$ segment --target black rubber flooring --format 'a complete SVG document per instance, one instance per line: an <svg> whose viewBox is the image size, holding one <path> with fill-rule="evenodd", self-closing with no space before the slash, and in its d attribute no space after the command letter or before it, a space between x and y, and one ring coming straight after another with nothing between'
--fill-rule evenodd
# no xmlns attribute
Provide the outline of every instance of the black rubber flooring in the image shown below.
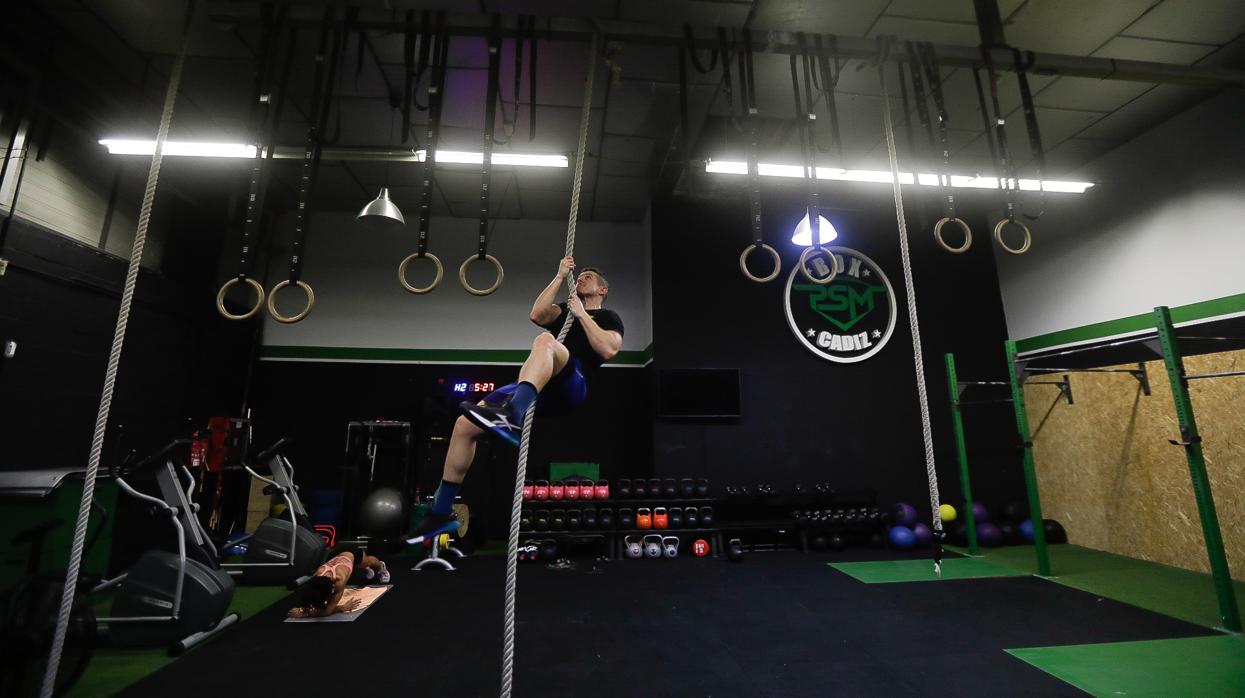
<svg viewBox="0 0 1245 698"><path fill-rule="evenodd" d="M840 554L756 553L735 565L722 559L632 560L602 563L582 562L574 571L555 571L535 562L520 564L515 696L891 696L1083 695L1076 689L1003 652L1007 648L1170 638L1212 634L1200 627L1032 577L867 585L829 568L826 562L894 557L886 552L855 551ZM389 561L397 586L356 622L313 625L280 623L288 605L278 604L127 689L122 696L325 696L341 691L374 696L496 696L500 677L504 560L498 556L460 560L458 572L410 572L400 558Z"/></svg>

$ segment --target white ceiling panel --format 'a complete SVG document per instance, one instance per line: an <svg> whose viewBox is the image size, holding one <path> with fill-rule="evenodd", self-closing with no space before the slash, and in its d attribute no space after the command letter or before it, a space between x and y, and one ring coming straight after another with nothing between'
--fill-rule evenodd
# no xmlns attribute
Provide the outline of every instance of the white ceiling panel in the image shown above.
<svg viewBox="0 0 1245 698"><path fill-rule="evenodd" d="M1095 57L1156 62L1184 65L1192 65L1213 51L1215 47L1202 44L1185 43L1136 38L1128 36L1117 36L1093 54Z"/></svg>
<svg viewBox="0 0 1245 698"><path fill-rule="evenodd" d="M1111 114L1105 116L1085 131L1081 136L1104 139L1126 140L1134 137L1196 103L1209 94L1210 91L1174 85L1161 85L1153 88Z"/></svg>
<svg viewBox="0 0 1245 698"><path fill-rule="evenodd" d="M1029 0L1014 16L1004 29L1007 40L1011 45L1030 50L1087 56L1130 24L1153 4L1153 0Z"/></svg>
<svg viewBox="0 0 1245 698"><path fill-rule="evenodd" d="M870 32L869 36L890 35L895 36L902 40L921 41L929 41L938 43L965 46L973 46L980 43L977 29L974 24L957 23L927 20L907 17L897 17L886 15L880 17Z"/></svg>
<svg viewBox="0 0 1245 698"><path fill-rule="evenodd" d="M1206 43L1223 45L1240 35L1245 28L1245 3L1238 0L1164 0L1124 31L1126 35L1139 37L1178 41Z"/></svg>
<svg viewBox="0 0 1245 698"><path fill-rule="evenodd" d="M1150 89L1150 85L1138 82L1075 77L1061 77L1049 84L1033 97L1037 107L1046 107L1104 112L1109 112L1122 106Z"/></svg>
<svg viewBox="0 0 1245 698"><path fill-rule="evenodd" d="M760 3L753 24L754 28L789 31L802 31L812 33L829 33L852 36L864 36L888 4L888 0L790 0L780 3Z"/></svg>
<svg viewBox="0 0 1245 698"><path fill-rule="evenodd" d="M886 10L887 15L894 16L938 20L967 23L975 26L975 16L972 0L892 0ZM1006 19L1018 7L1023 4L1024 0L998 0L997 4L1002 18Z"/></svg>

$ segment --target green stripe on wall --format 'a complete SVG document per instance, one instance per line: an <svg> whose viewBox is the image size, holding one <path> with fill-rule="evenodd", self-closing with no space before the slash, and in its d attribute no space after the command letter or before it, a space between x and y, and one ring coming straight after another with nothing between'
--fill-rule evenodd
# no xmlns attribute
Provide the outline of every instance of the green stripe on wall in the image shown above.
<svg viewBox="0 0 1245 698"><path fill-rule="evenodd" d="M1017 341L1017 350L1022 353L1035 351L1057 346L1087 342L1155 328L1152 312L1137 315L1063 330ZM1173 320L1176 324L1245 312L1245 293L1171 308Z"/></svg>
<svg viewBox="0 0 1245 698"><path fill-rule="evenodd" d="M300 346L268 345L261 348L259 357L263 360L342 361L355 362L449 363L462 364L520 364L527 358L528 350L512 349L420 349ZM606 365L627 366L642 366L652 360L653 352L651 343L645 350L622 350Z"/></svg>

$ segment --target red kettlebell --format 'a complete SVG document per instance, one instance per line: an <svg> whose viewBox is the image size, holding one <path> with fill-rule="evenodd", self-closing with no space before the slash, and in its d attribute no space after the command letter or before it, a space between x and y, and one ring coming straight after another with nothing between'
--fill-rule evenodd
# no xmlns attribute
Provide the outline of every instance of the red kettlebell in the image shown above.
<svg viewBox="0 0 1245 698"><path fill-rule="evenodd" d="M579 496L581 500L593 500L595 496L595 488L592 480L584 480L578 484L580 484L579 489Z"/></svg>
<svg viewBox="0 0 1245 698"><path fill-rule="evenodd" d="M565 485L560 481L551 484L549 490L549 495L551 500L559 501L563 499L565 495Z"/></svg>
<svg viewBox="0 0 1245 698"><path fill-rule="evenodd" d="M710 550L709 543L703 539L696 539L692 545L692 550L695 556L699 557L703 557L709 554Z"/></svg>
<svg viewBox="0 0 1245 698"><path fill-rule="evenodd" d="M571 480L565 483L564 486L564 498L567 500L578 500L580 497L580 487L578 481Z"/></svg>
<svg viewBox="0 0 1245 698"><path fill-rule="evenodd" d="M653 517L653 527L657 529L667 529L669 524L668 517L668 510L664 507L658 507L654 510Z"/></svg>
<svg viewBox="0 0 1245 698"><path fill-rule="evenodd" d="M534 499L538 501L544 501L549 498L550 488L548 481L542 480L537 480L534 486Z"/></svg>
<svg viewBox="0 0 1245 698"><path fill-rule="evenodd" d="M651 510L647 507L637 509L636 518L636 528L641 529L651 529L653 525L653 518Z"/></svg>
<svg viewBox="0 0 1245 698"><path fill-rule="evenodd" d="M598 480L595 486L595 498L599 500L604 500L609 499L610 494L608 482L607 480Z"/></svg>
<svg viewBox="0 0 1245 698"><path fill-rule="evenodd" d="M524 501L531 500L534 495L534 486L532 480L525 480L522 497Z"/></svg>

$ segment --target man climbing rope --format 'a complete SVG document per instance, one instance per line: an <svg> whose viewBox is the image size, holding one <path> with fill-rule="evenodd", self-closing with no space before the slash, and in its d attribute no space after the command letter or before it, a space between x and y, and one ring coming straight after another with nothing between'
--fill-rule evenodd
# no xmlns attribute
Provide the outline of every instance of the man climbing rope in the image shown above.
<svg viewBox="0 0 1245 698"><path fill-rule="evenodd" d="M442 481L436 492L431 510L412 536L435 530L451 520L453 502L474 459L477 440L487 433L518 447L525 413L535 401L540 416L554 416L572 411L586 400L591 380L602 363L615 355L621 346L624 327L618 313L601 307L609 292L609 283L598 268L586 267L577 275L575 292L564 303L554 304L557 295L575 269L574 259L568 255L560 261L557 275L536 298L529 319L546 331L536 337L516 382L499 388L478 403L464 402L459 406L463 414L456 420L444 464ZM561 327L568 311L576 319L563 344L554 335Z"/></svg>

